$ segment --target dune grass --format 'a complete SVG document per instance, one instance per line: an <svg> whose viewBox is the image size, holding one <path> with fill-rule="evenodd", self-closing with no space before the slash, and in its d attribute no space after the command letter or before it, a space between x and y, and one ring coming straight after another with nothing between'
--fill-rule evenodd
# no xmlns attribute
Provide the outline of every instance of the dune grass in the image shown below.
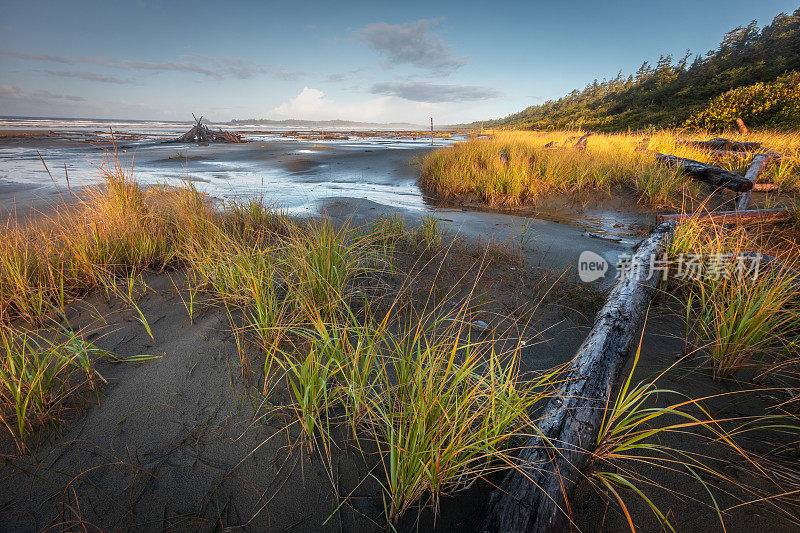
<svg viewBox="0 0 800 533"><path fill-rule="evenodd" d="M670 493L705 504L714 509L724 532L726 510L720 504L720 497L730 497L739 502L732 507L744 506L759 500L772 505L774 511L797 523L790 506L774 505L769 500L791 494L791 490L776 482L763 466L767 461L749 452L735 439L748 430L774 428L796 428L792 418L781 415L747 416L715 416L705 404L722 401L741 401L746 394L758 394L760 390L729 392L693 399L676 391L660 388L657 382L673 369L669 368L653 378L633 385L633 377L641 352L641 341L631 370L614 399L609 398L604 412L603 421L590 462L591 479L618 504L631 530L638 530L629 509L631 495L640 500L652 511L663 530L677 531L670 521L670 514L657 505L654 496L657 492ZM758 477L768 480L773 490L765 500L762 489L740 481L726 472L726 466L735 463L737 459ZM686 485L696 484L696 491L681 493L677 487L665 485L660 479L659 472L669 472L686 478Z"/></svg>
<svg viewBox="0 0 800 533"><path fill-rule="evenodd" d="M628 188L636 194L642 204L654 207L679 207L685 196L694 197L695 186L677 169L665 167L657 162L653 154L643 148L715 164L732 171L743 173L749 163L749 157L720 156L682 144L681 140L709 138L701 135L685 136L678 132L665 130L642 134L597 134L590 137L586 151L570 148L582 132L576 131L539 132L501 131L484 138L474 139L432 152L424 160L420 184L428 193L445 200L468 200L498 207L517 207L549 195L595 189L609 194L615 188ZM800 171L800 135L789 133L762 133L749 135L746 140L756 140L786 156L778 162L770 165L763 174L762 181L774 181L784 190L797 190Z"/></svg>
<svg viewBox="0 0 800 533"><path fill-rule="evenodd" d="M794 269L798 264L798 252L790 229L760 226L723 228L691 217L677 229L669 250L672 261L685 264L681 281L685 290L680 293L686 302L687 337L688 351L698 350L709 355L715 379L731 378L744 368L755 366L767 373L772 364L780 364L792 350L800 322L800 300L798 296L798 277ZM757 255L763 249L777 255L779 263L774 265L764 262Z"/></svg>
<svg viewBox="0 0 800 533"><path fill-rule="evenodd" d="M381 312L368 296L373 275L398 275L393 258L401 246L425 262L446 251L442 221L429 216L414 228L398 217L381 217L369 228L336 227L328 220L299 222L257 200L229 203L215 211L193 187L143 189L113 160L105 173L106 182L79 199L76 204L38 222L36 228L11 222L3 229L0 244L0 329L4 359L0 376L2 421L23 453L30 433L45 421L59 421L62 410L75 395L99 382L93 361L106 355L77 336L50 330L28 331L19 324L40 328L72 302L97 289L124 300L137 311L135 289L145 271L179 267L186 275L188 295L183 302L192 321L201 292L204 305L224 309L236 338L243 375L250 377L263 369L263 395L268 399L279 398L306 449L329 457L333 449L332 425L342 423L357 445L367 440L378 449L379 470L372 473L384 490L387 520L392 524L413 506L427 503L437 510L441 496L469 487L489 473L512 467L515 442L536 432L535 406L548 401L560 377L558 368L533 376L520 374L521 338L503 353L492 334L477 339L471 329L473 310L469 299L453 308L427 302L447 302L446 296L408 304L407 284ZM639 422L659 418L629 413L654 397L649 388L638 388L615 403L598 443L597 460L609 462L650 433L639 433ZM588 170L577 182L568 177L555 189L568 190L594 183L605 187L646 163L635 154L627 161L599 164L600 158L630 149L617 139L609 139L606 154L567 156L562 175ZM506 145L508 161L524 160L526 138L520 138L518 153ZM607 474L598 478L609 489L626 483ZM597 165L589 170L578 159L597 157ZM665 175L676 184L685 183L678 175ZM653 170L652 184L665 176Z"/></svg>

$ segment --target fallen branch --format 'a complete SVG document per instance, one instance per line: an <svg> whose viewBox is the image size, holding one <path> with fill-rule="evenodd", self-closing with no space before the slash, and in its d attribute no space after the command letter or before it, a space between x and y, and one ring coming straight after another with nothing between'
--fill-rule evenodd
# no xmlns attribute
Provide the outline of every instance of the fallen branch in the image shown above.
<svg viewBox="0 0 800 533"><path fill-rule="evenodd" d="M548 405L538 425L541 434L531 438L520 452L516 465L491 495L488 512L482 530L486 532L527 532L560 531L567 518L568 503L596 442L605 406L638 333L642 328L648 306L654 292L658 277L650 275L651 258L663 254L677 224L668 220L656 227L647 239L641 243L632 259L630 275L621 279L614 285L605 304L596 317L594 326L572 361L564 384Z"/></svg>
<svg viewBox="0 0 800 533"><path fill-rule="evenodd" d="M752 190L754 192L770 192L775 191L779 189L779 185L775 183L755 183Z"/></svg>
<svg viewBox="0 0 800 533"><path fill-rule="evenodd" d="M716 138L706 141L683 141L683 143L699 148L709 150L721 150L739 152L753 152L759 150L761 147L761 143L755 142L744 142L721 138Z"/></svg>
<svg viewBox="0 0 800 533"><path fill-rule="evenodd" d="M659 153L655 153L658 160L670 166L680 167L689 177L706 182L716 187L723 187L738 192L745 192L752 189L753 183L740 175L715 166L690 159Z"/></svg>
<svg viewBox="0 0 800 533"><path fill-rule="evenodd" d="M667 214L658 216L659 222L666 221L671 221L684 222L688 220L692 220L715 223L721 225L727 225L741 223L747 224L754 223L772 223L790 220L792 216L791 212L785 209L756 209L758 210L724 211L715 211L699 214Z"/></svg>
<svg viewBox="0 0 800 533"><path fill-rule="evenodd" d="M762 155L761 154L755 156L744 177L747 180L752 184L749 191L748 190L741 195L737 204L737 210L744 211L749 204L751 196L752 189L761 173L766 166L770 158L769 154Z"/></svg>
<svg viewBox="0 0 800 533"><path fill-rule="evenodd" d="M573 147L581 150L585 150L587 148L588 144L588 139L592 134L592 132L587 132L582 136L580 137Z"/></svg>

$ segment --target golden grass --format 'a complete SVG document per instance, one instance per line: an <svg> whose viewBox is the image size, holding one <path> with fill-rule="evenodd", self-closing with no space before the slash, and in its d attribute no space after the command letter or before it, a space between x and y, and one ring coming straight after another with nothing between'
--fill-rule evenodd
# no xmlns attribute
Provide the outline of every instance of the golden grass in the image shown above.
<svg viewBox="0 0 800 533"><path fill-rule="evenodd" d="M775 363L785 366L785 355L792 350L800 322L799 278L794 270L800 265L800 255L792 227L771 227L762 225L722 227L691 217L679 226L668 251L672 261L696 260L696 267L686 268L681 279L685 289L681 294L686 297L687 343L689 351L699 350L709 355L715 378L731 378L744 368L755 365L768 374ZM774 254L778 260L776 265L761 264L755 253Z"/></svg>
<svg viewBox="0 0 800 533"><path fill-rule="evenodd" d="M446 200L472 200L492 206L513 207L535 202L538 198L557 193L571 193L583 190L597 190L607 193L618 187L628 188L639 196L641 203L654 207L678 206L686 195L693 196L693 188L690 181L679 170L665 167L657 162L653 154L637 148L643 148L715 164L732 171L743 172L750 159L733 155L719 156L679 143L683 140L710 138L704 135L684 135L679 132L665 130L644 134L597 134L590 137L585 151L570 148L582 133L578 131L539 132L521 131L502 131L483 138L474 139L432 152L424 160L420 184L429 193ZM762 133L753 134L741 140L755 140L784 155L780 162L771 164L763 175L762 181L772 180L785 190L797 188L800 168L800 135L788 133Z"/></svg>
<svg viewBox="0 0 800 533"><path fill-rule="evenodd" d="M383 473L379 478L386 495L386 514L390 523L425 499L436 508L441 495L467 487L486 473L511 467L514 438L536 433L532 407L548 399L559 378L557 368L532 379L519 373L520 343L507 353L497 354L491 337L477 342L470 333L470 302L458 308L402 311L402 293L384 314L373 312L367 293L371 269L391 270L395 249L401 242L421 258L441 253L443 228L437 219L428 218L418 228L407 228L402 218L381 218L363 234L345 226L337 229L328 221L298 223L256 200L229 204L215 212L192 187L143 189L113 161L105 173L106 183L82 197L76 206L63 210L32 227L10 222L0 236L0 323L5 358L0 379L2 421L23 452L25 438L41 419L57 419L61 399L75 392L75 371L90 382L96 377L89 354L101 355L77 336L47 344L35 333L19 329L20 320L39 326L75 299L97 289L122 297L135 307L134 286L143 271L168 266L185 268L190 294L184 302L191 320L198 291L210 296L204 300L225 309L237 338L243 375L251 375L253 354L248 354L239 339L249 335L257 340L256 368L263 368L264 394L270 396L283 383L302 440L329 457L331 450L330 424L345 423L357 439L368 438L378 446ZM537 192L618 185L650 164L629 146L637 137L599 136L585 154L542 151L546 140L568 141L568 132L539 138L531 134L499 134L497 139L479 141L480 161L502 146L510 163L565 179ZM617 433L619 420L629 419L618 400L604 433L615 441L597 441L604 460L619 452L618 440L640 433ZM643 191L650 182L656 199L662 178L681 188L687 182L672 171L653 168L646 181L638 182ZM689 250L705 234L679 234L676 241ZM447 150L465 150L463 164L477 172L467 144ZM127 283L127 294L116 286Z"/></svg>

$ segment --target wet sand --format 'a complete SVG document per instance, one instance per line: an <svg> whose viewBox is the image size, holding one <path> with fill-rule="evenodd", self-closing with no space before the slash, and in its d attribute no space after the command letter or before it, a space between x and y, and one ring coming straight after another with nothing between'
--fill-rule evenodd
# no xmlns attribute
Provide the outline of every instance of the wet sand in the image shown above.
<svg viewBox="0 0 800 533"><path fill-rule="evenodd" d="M580 251L591 250L603 256L612 266L600 285L607 286L615 277L615 265L620 254L629 253L638 243L654 220L651 214L631 207L628 196L612 196L600 199L590 198L581 204L557 198L516 213L490 211L469 206L442 206L421 192L416 183L420 170L419 162L431 148L424 143L379 138L347 142L318 143L293 140L202 147L181 145L133 145L116 151L123 169L133 168L133 175L144 184L160 183L179 185L188 181L218 202L255 196L296 216L314 216L337 205L336 209L364 221L382 212L398 213L415 221L427 213L441 218L455 231L484 240L505 241L526 232L531 235L525 246L525 254L530 263L573 274ZM18 218L26 216L26 208L44 212L63 197L70 201L65 176L69 174L73 191L98 182L97 167L108 154L108 147L55 139L51 135L21 139L0 140L0 220L13 214ZM40 150L56 182L55 188L36 151Z"/></svg>

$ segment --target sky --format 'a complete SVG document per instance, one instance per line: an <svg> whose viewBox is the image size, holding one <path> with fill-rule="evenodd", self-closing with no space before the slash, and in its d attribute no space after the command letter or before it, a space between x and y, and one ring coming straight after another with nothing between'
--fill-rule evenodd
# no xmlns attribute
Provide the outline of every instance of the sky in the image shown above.
<svg viewBox="0 0 800 533"><path fill-rule="evenodd" d="M105 0L98 2L0 1L0 115L159 120L188 120L194 112L215 121L250 118L323 120L340 119L361 121L454 124L502 117L584 86L591 81L634 72L644 60L654 63L662 53L681 58L687 49L702 54L716 46L726 31L755 19L763 26L780 12L790 13L798 8L797 0L631 1L436 1L368 2L284 0L279 2Z"/></svg>

